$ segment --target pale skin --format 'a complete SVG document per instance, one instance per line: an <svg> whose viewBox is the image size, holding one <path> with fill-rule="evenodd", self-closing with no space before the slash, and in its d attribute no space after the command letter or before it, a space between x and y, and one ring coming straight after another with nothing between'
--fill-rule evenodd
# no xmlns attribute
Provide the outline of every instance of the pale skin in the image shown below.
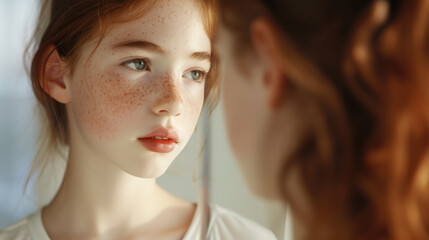
<svg viewBox="0 0 429 240"><path fill-rule="evenodd" d="M240 164L249 185L257 194L271 200L282 200L278 185L279 172L288 149L294 145L294 140L289 137L295 131L300 131L300 126L305 123L294 116L297 111L293 103L293 99L287 96L288 79L293 73L287 69L288 63L295 61L291 57L282 55L282 48L288 45L280 40L285 37L279 29L268 19L261 17L253 21L249 30L252 42L253 48L239 56L234 55L234 35L224 26L220 26L216 46L220 51L223 70L223 96L226 121L230 142L235 155ZM364 14L356 26L354 37L350 48L354 53L349 61L354 62L355 66L365 70L365 74L375 74L376 70L372 69L370 52L372 38L382 23L386 20L388 13L388 5L383 1L376 1ZM291 192L300 209L304 215L311 216L311 210L305 193L300 185L299 176L296 171L291 171L287 180L287 191ZM305 226L292 210L294 239L305 239L306 233ZM346 74L352 74L356 69L348 68L345 62ZM389 44L380 44L384 46Z"/></svg>
<svg viewBox="0 0 429 240"><path fill-rule="evenodd" d="M164 173L170 164L184 147L191 136L199 117L204 101L204 73L209 71L211 44L203 25L200 11L192 1L156 1L153 7L140 18L111 26L97 49L95 41L88 41L80 51L80 57L72 73L66 60L61 58L56 51L47 59L46 74L48 85L45 90L56 100L66 105L70 135L70 152L64 180L55 198L42 212L44 226L51 239L182 239L195 213L195 205L170 194L158 186L155 179ZM178 141L173 150L167 153L159 153L148 150L137 140L160 126L177 131Z"/></svg>

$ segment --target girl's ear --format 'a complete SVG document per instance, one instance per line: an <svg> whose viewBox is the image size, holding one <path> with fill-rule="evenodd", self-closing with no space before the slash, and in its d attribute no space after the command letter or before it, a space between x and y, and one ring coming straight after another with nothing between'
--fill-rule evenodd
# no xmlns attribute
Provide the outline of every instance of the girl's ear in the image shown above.
<svg viewBox="0 0 429 240"><path fill-rule="evenodd" d="M281 105L285 98L287 83L287 76L282 55L282 53L275 27L271 21L265 18L261 17L253 21L250 28L253 45L257 53L263 64L264 70L263 81L264 81L263 85L266 87L268 99L268 104L271 109L275 110Z"/></svg>
<svg viewBox="0 0 429 240"><path fill-rule="evenodd" d="M42 76L39 76L41 87L53 98L57 101L65 104L70 102L70 92L67 86L68 81L67 76L68 70L66 62L62 60L55 46L51 44L44 53L43 61L47 61L44 67L40 72Z"/></svg>

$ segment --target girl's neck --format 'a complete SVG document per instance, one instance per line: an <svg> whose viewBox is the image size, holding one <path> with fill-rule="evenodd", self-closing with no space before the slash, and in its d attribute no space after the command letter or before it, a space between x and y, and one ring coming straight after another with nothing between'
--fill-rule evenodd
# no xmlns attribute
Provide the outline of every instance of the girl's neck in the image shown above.
<svg viewBox="0 0 429 240"><path fill-rule="evenodd" d="M152 230L166 226L156 223L166 219L164 215L172 209L187 210L182 212L182 216L189 218L189 212L192 220L193 209L192 205L168 193L157 185L155 179L146 179L133 176L123 171L107 160L86 154L80 154L71 147L70 154L63 182L57 194L52 201L44 210L42 215L47 226L47 231L62 232L71 232L76 235L90 235L100 237L105 233L111 234L112 230L121 234L145 225Z"/></svg>

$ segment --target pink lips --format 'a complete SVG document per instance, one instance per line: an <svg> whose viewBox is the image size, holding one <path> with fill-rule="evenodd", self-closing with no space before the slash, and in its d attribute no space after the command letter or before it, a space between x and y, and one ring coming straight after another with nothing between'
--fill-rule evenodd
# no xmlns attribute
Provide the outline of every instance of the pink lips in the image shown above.
<svg viewBox="0 0 429 240"><path fill-rule="evenodd" d="M175 147L178 142L178 136L177 132L173 129L169 129L162 127L161 127L142 137L137 139L142 143L144 147L151 151L161 153L168 153L174 150Z"/></svg>

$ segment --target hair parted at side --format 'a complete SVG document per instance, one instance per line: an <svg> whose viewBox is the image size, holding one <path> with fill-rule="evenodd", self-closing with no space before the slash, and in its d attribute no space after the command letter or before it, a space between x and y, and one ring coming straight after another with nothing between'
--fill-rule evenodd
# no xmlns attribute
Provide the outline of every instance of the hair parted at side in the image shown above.
<svg viewBox="0 0 429 240"><path fill-rule="evenodd" d="M373 42L389 39L379 39L383 36L392 37L388 31L399 25L404 32L393 36L400 39L385 52L377 51L375 44L372 49L378 61L374 67L379 75L370 79L360 68L352 77L344 73L344 64L351 54L350 44L356 24L374 0L316 0L312 1L250 0L221 0L221 21L235 36L235 56L238 60L251 48L250 25L257 17L265 17L273 21L282 33L278 37L284 44L282 54L290 60L285 68L290 86L287 96L297 101L289 101L303 109L295 117L307 123L306 129L298 136L285 136L297 141L293 151L285 153L284 168L280 170L279 188L283 193L284 200L293 208L299 205L294 200L294 193L287 190L285 180L292 169L298 171L306 193L309 199L314 217L301 216L305 220L309 240L414 240L429 239L429 110L428 57L429 29L411 33L417 27L408 24L419 9L413 9L420 1L387 1L390 6L390 15ZM399 40L405 40L421 36L419 41L403 43Z"/></svg>
<svg viewBox="0 0 429 240"><path fill-rule="evenodd" d="M66 159L69 137L65 105L54 100L44 89L46 82L44 75L46 62L52 52L47 53L48 49L54 45L60 56L69 66L72 72L79 57L82 46L87 42L94 39L100 43L109 26L113 23L126 22L142 16L154 4L156 0L43 0L41 6L38 20L33 37L29 43L25 55L25 62L31 62L29 72L33 91L37 100L36 112L39 116L40 128L37 144L38 148L26 184L27 185L30 178L36 173L40 176L48 164L61 158ZM219 93L218 72L218 57L212 46L211 68L208 73L205 85L205 101L212 109L216 105ZM201 11L200 12L207 35L213 40L217 22L217 7L214 0L194 0ZM137 5L145 10L139 12L135 10Z"/></svg>

